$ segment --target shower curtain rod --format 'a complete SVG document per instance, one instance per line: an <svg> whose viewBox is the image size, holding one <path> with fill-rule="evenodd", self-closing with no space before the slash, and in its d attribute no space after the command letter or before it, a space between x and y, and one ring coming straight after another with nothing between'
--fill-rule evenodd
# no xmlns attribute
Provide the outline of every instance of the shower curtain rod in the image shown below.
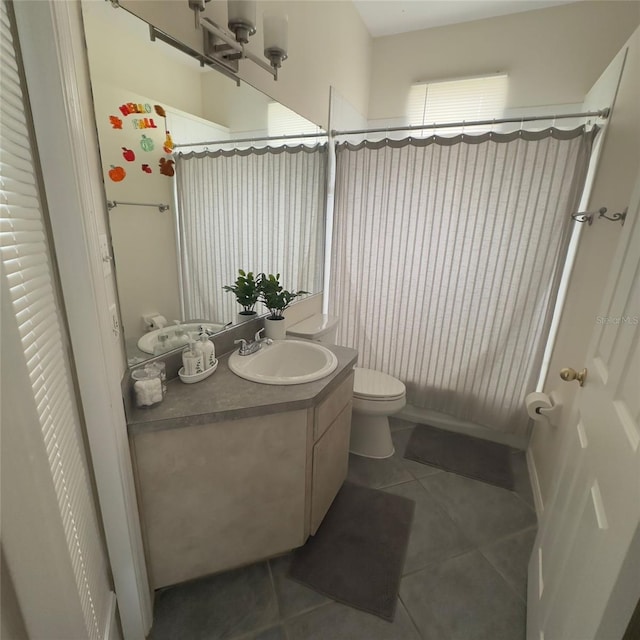
<svg viewBox="0 0 640 640"><path fill-rule="evenodd" d="M212 145L223 144L231 144L245 142L250 142L276 140L281 140L307 138L327 137L327 133L319 133L317 134L308 134L288 135L276 136L254 137L249 138L233 139L210 141L189 143L175 144L174 148Z"/></svg>
<svg viewBox="0 0 640 640"><path fill-rule="evenodd" d="M531 116L486 120L471 121L452 123L435 123L428 125L419 125L383 128L377 128L339 131L331 130L331 136L402 131L406 131L486 125L509 123L520 123L536 121L597 116L606 119L611 111L607 108L602 110L578 113L540 116ZM255 137L209 141L175 144L174 148L214 145L233 144L238 143L293 139L326 137L328 133L320 133L316 134L307 134Z"/></svg>
<svg viewBox="0 0 640 640"><path fill-rule="evenodd" d="M577 118L595 116L607 119L610 110L607 108L602 110L568 114L537 116L529 116L497 119L447 123L435 123L428 125L418 125L394 127L351 130L337 131L339 130L331 130L331 135L334 136L403 131L461 127L467 127L483 125L490 125L506 123L520 123L545 120L551 120L569 118Z"/></svg>

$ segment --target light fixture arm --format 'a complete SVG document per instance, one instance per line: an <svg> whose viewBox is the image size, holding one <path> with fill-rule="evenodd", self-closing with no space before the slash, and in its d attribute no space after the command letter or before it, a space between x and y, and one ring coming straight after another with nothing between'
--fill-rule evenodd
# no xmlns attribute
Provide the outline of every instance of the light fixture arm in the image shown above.
<svg viewBox="0 0 640 640"><path fill-rule="evenodd" d="M225 33L225 31L208 18L204 17L200 17L199 22L199 26L221 40L230 47L239 52L245 57L244 45L241 43L236 41L232 35Z"/></svg>
<svg viewBox="0 0 640 640"><path fill-rule="evenodd" d="M204 11L206 2L207 4L211 0L188 0L189 7L193 10L194 14L195 23L195 27L198 28L199 20L199 16L200 12Z"/></svg>
<svg viewBox="0 0 640 640"><path fill-rule="evenodd" d="M234 37L207 17L200 17L199 22L199 26L211 36L205 35L205 55L220 61L224 65L235 73L238 73L237 59L248 59L250 60L272 75L276 81L278 75L277 68L272 66L245 48L243 44L236 41ZM229 48L236 52L228 55ZM216 42L216 39L223 43Z"/></svg>

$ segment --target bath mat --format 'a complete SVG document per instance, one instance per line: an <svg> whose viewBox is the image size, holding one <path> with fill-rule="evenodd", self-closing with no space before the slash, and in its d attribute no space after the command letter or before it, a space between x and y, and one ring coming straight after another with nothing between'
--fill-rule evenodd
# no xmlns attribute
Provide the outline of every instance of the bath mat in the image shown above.
<svg viewBox="0 0 640 640"><path fill-rule="evenodd" d="M513 450L506 445L443 430L426 425L417 425L414 429L405 450L404 458L438 467L448 471L510 490L514 490L514 481L510 458Z"/></svg>
<svg viewBox="0 0 640 640"><path fill-rule="evenodd" d="M415 504L412 500L345 481L315 536L310 537L304 546L295 550L289 572L291 578L335 600L373 614L389 621L393 621Z"/></svg>

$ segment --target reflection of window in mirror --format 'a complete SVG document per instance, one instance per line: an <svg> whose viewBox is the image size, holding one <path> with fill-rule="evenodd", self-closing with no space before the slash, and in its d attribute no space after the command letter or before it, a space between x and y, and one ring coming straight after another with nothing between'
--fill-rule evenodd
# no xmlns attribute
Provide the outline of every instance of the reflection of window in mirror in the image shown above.
<svg viewBox="0 0 640 640"><path fill-rule="evenodd" d="M268 133L269 137L288 136L302 134L323 134L322 129L308 120L281 104L276 102L270 102L268 105L267 119L268 123Z"/></svg>

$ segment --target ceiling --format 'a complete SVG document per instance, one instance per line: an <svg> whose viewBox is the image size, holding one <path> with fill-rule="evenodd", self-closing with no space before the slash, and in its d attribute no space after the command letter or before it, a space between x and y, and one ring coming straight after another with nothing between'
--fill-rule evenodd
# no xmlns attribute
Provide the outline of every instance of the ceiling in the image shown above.
<svg viewBox="0 0 640 640"><path fill-rule="evenodd" d="M499 16L508 14L551 7L576 1L577 0L352 0L371 35L375 37L400 33Z"/></svg>

